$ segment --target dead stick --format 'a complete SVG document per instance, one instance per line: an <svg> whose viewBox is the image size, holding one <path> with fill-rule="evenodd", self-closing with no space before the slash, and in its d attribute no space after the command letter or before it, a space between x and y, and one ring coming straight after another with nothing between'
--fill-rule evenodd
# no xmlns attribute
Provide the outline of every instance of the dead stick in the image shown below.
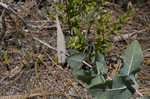
<svg viewBox="0 0 150 99"><path fill-rule="evenodd" d="M6 9L4 9L2 13L2 29L0 35L0 45L5 35L6 31L5 16L6 16Z"/></svg>

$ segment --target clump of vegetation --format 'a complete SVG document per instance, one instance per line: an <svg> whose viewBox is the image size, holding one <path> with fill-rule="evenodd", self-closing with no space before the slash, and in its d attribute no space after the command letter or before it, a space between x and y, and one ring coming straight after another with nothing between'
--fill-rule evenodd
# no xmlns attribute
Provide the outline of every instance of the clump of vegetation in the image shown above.
<svg viewBox="0 0 150 99"><path fill-rule="evenodd" d="M140 71L142 65L144 60L141 48L138 42L139 41L133 41L126 51L121 55L121 57L124 63L123 64L120 70L116 76L111 79L108 79L107 72L108 74L108 69L106 65L105 60L103 55L99 53L96 54L93 60L95 66L89 69L84 69L85 65L83 65L83 60L84 62L85 58L87 55L80 52L71 51L71 56L68 57L67 60L71 67L74 71L74 73L77 77L80 80L85 83L88 87L89 93L96 99L130 99L131 96L136 92L138 92L138 85L136 81L136 76L135 78L136 73ZM142 99L148 99L146 98L148 97L140 95L142 96Z"/></svg>
<svg viewBox="0 0 150 99"><path fill-rule="evenodd" d="M68 43L68 48L71 49L70 52L71 55L67 58L67 61L70 65L78 79L84 82L89 88L89 93L95 97L95 99L100 99L99 97L101 97L101 99L128 99L137 91L138 91L138 86L135 79L135 75L141 68L141 66L143 62L143 58L142 51L138 42L134 41L129 47L121 56L122 59L124 63L118 74L110 80L107 79L108 68L107 68L103 54L104 53L110 51L111 46L109 42L108 43L108 38L110 38L112 34L121 29L122 29L123 25L123 24L127 18L131 16L134 13L130 13L122 15L118 20L114 21L112 21L111 16L111 12L108 11L104 9L104 8L106 4L104 0L63 0L63 4L59 3L56 3L56 7L60 12L61 13L59 17L62 20L63 24L68 25L69 29L70 30L66 33L71 36L70 37L70 41ZM91 67L86 67L82 62L87 59L90 59L91 63L95 66ZM91 35L95 36L91 39L90 37ZM144 96L143 99L147 99Z"/></svg>
<svg viewBox="0 0 150 99"><path fill-rule="evenodd" d="M68 43L67 44L69 49L74 49L80 51L87 51L87 53L89 53L94 54L99 52L104 53L110 51L111 45L108 41L112 34L121 29L124 22L131 14L125 14L120 17L120 19L112 22L111 13L103 8L107 5L106 4L104 0L64 0L63 3L64 4L58 3L56 3L56 6L60 13L61 13L59 17L62 20L63 24L67 25L69 27L69 31L66 33L70 35L70 39ZM92 47L91 50L85 50L90 47Z"/></svg>

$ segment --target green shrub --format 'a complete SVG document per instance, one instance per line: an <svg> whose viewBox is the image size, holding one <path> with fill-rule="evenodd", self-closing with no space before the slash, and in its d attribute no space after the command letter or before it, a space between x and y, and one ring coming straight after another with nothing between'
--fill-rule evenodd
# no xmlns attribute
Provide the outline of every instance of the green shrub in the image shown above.
<svg viewBox="0 0 150 99"><path fill-rule="evenodd" d="M55 4L60 14L59 17L61 19L62 23L68 26L69 27L69 31L67 31L67 34L70 35L70 39L67 45L69 49L73 49L81 51L85 51L85 50L92 54L91 56L99 51L103 53L110 51L111 45L108 41L108 40L114 32L119 30L121 29L124 22L130 15L130 13L128 14L124 14L124 15L120 17L120 19L113 22L111 22L112 18L111 17L111 12L108 11L104 9L104 8L106 4L104 0L64 0L63 3L64 4L58 3ZM85 49L92 45L94 49L91 51ZM91 38L91 36L92 35L95 37Z"/></svg>

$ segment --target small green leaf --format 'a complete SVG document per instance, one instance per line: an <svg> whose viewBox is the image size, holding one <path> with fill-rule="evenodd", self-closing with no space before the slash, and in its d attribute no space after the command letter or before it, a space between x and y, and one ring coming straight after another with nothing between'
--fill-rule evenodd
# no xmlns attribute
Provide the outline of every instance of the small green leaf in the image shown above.
<svg viewBox="0 0 150 99"><path fill-rule="evenodd" d="M83 64L82 61L84 60L85 56L84 54L80 53L78 54L73 54L72 56L68 56L67 59L68 64L70 64L71 68L74 68L72 69L76 70L80 69Z"/></svg>
<svg viewBox="0 0 150 99"><path fill-rule="evenodd" d="M56 17L54 13L55 12L48 12L49 16L53 19L56 19Z"/></svg>
<svg viewBox="0 0 150 99"><path fill-rule="evenodd" d="M74 27L74 30L77 35L79 38L82 44L83 42L83 44L86 43L87 39L85 37L80 31L78 28Z"/></svg>
<svg viewBox="0 0 150 99"><path fill-rule="evenodd" d="M39 60L43 60L44 55L40 54L39 53L38 58Z"/></svg>
<svg viewBox="0 0 150 99"><path fill-rule="evenodd" d="M6 50L4 53L4 59L6 64L8 65L9 64L8 59L8 54Z"/></svg>
<svg viewBox="0 0 150 99"><path fill-rule="evenodd" d="M129 17L127 14L123 14L119 20L119 23L122 24L126 21L125 20Z"/></svg>
<svg viewBox="0 0 150 99"><path fill-rule="evenodd" d="M87 20L88 23L94 20L95 19L93 19L97 8L95 7L92 12L91 11L89 15L88 13Z"/></svg>
<svg viewBox="0 0 150 99"><path fill-rule="evenodd" d="M108 72L108 68L107 68L105 63L104 56L102 54L98 53L97 53L94 58L93 61L95 64L96 62L96 66L98 74L102 73L100 74L106 74Z"/></svg>
<svg viewBox="0 0 150 99"><path fill-rule="evenodd" d="M105 0L101 0L102 5L104 5L105 1L104 3Z"/></svg>

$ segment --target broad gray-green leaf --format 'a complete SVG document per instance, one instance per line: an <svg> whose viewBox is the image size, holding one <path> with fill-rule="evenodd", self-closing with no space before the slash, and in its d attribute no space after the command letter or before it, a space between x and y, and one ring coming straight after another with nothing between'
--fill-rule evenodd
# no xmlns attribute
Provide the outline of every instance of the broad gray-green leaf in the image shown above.
<svg viewBox="0 0 150 99"><path fill-rule="evenodd" d="M122 79L121 76L115 76L112 81L113 81L112 86L112 88L115 88L113 89L117 88L121 88L125 87L125 84Z"/></svg>
<svg viewBox="0 0 150 99"><path fill-rule="evenodd" d="M123 80L122 81L129 90L134 94L136 91L136 89L137 91L139 87L137 83L134 75L126 76L119 75L121 76L119 77Z"/></svg>
<svg viewBox="0 0 150 99"><path fill-rule="evenodd" d="M68 50L68 51L70 55L77 54L79 53L79 51L71 49L72 50Z"/></svg>
<svg viewBox="0 0 150 99"><path fill-rule="evenodd" d="M83 61L85 57L86 56L81 53L77 54L75 54L71 56L68 56L67 59L68 64L70 64L71 68L73 68L75 71L80 69L83 64L82 61Z"/></svg>
<svg viewBox="0 0 150 99"><path fill-rule="evenodd" d="M106 74L108 70L106 66L103 64L99 62L96 62L96 65L98 74L103 73L101 74Z"/></svg>
<svg viewBox="0 0 150 99"><path fill-rule="evenodd" d="M92 96L96 99L130 99L130 98L132 94L130 91L131 90L128 90L121 78L120 76L117 76L113 78L112 85L111 85L112 87L110 88L107 83L105 86L105 88L100 89L99 87L95 88L93 88L89 89L89 94L90 92Z"/></svg>
<svg viewBox="0 0 150 99"><path fill-rule="evenodd" d="M124 80L125 84L126 82L127 87L131 89L132 91L134 87L134 90L138 90L138 84L136 82L135 78L135 74L140 70L144 60L141 48L138 42L137 40L136 42L136 40L131 43L131 44L122 55L121 57L123 60L124 64L119 73L120 75L124 76L125 79ZM129 83L129 82L133 82L134 83Z"/></svg>
<svg viewBox="0 0 150 99"><path fill-rule="evenodd" d="M105 60L103 55L99 53L96 53L96 54L93 59L93 61L96 65L96 62L99 62L105 65Z"/></svg>
<svg viewBox="0 0 150 99"><path fill-rule="evenodd" d="M142 98L140 99L150 99L150 96L142 96Z"/></svg>
<svg viewBox="0 0 150 99"><path fill-rule="evenodd" d="M102 54L98 53L95 55L93 62L94 61L95 64L96 62L96 66L98 74L103 73L101 74L106 74L108 72L108 68L107 68L105 63L104 56Z"/></svg>
<svg viewBox="0 0 150 99"><path fill-rule="evenodd" d="M102 84L104 84L106 80L105 79L103 75L100 75L98 76L93 79L92 80L90 86L89 84L89 88Z"/></svg>
<svg viewBox="0 0 150 99"><path fill-rule="evenodd" d="M124 64L120 71L120 74L122 74L126 76L132 75L133 73L133 75L139 71L140 70L143 63L144 58L143 57L142 51L140 45L137 40L136 40L131 43L131 44L125 51L121 56L121 57L123 60Z"/></svg>
<svg viewBox="0 0 150 99"><path fill-rule="evenodd" d="M90 84L92 79L93 79L91 71L85 71L82 69L78 69L80 70L76 70L74 73L74 74L77 78L83 82L88 85Z"/></svg>
<svg viewBox="0 0 150 99"><path fill-rule="evenodd" d="M74 75L78 77L79 76L83 76L84 74L84 70L80 69L76 71L75 70Z"/></svg>
<svg viewBox="0 0 150 99"><path fill-rule="evenodd" d="M131 95L130 91L128 89L122 90L118 90L110 91L99 89L91 89L90 88L89 93L91 93L91 94L94 98L95 99L130 99Z"/></svg>

